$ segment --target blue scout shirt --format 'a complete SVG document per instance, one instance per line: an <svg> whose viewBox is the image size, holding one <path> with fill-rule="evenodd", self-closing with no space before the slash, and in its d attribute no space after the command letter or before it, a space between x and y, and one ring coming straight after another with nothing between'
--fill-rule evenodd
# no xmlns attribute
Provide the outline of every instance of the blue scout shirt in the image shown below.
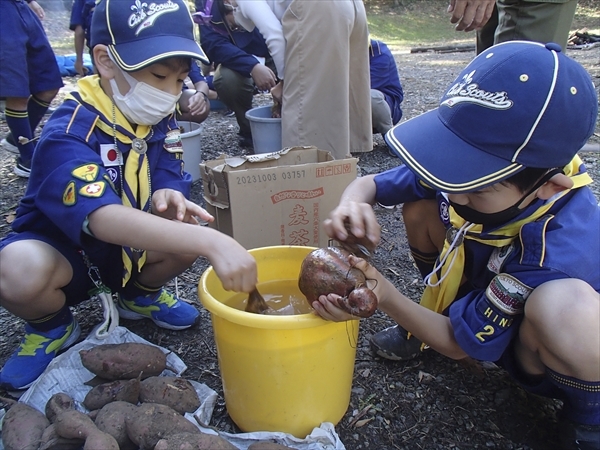
<svg viewBox="0 0 600 450"><path fill-rule="evenodd" d="M584 280L600 293L600 208L591 190L585 186L574 190L558 200L543 217L522 226L519 237L504 247L494 247L469 239L464 239L465 253L464 274L468 280L461 288L456 299L445 312L450 318L457 342L468 355L478 360L497 361L518 331L523 315L524 302L531 291L545 282L556 279L575 278ZM437 198L440 203L446 201L441 194L423 185L408 167L403 165L375 176L376 189L376 201L384 205L393 205L425 199ZM539 199L523 211L514 221L527 217L540 206ZM494 234L492 229L483 231L482 236ZM586 171L582 164L579 171Z"/></svg>
<svg viewBox="0 0 600 450"><path fill-rule="evenodd" d="M26 192L17 210L17 216L11 227L16 232L32 231L58 239L91 254L105 254L112 245L95 239L84 231L87 227L87 218L92 212L105 205L122 203L120 195L124 164L130 154L131 144L122 142L135 138L122 114L116 109L116 131L118 149L115 150L112 115L112 102L100 88L98 75L82 78L78 83L79 92L74 92L53 114L45 126L34 154L31 173ZM164 187L180 191L188 198L192 180L190 175L183 170L182 147L179 129L173 114L153 126L146 139L152 193Z"/></svg>
<svg viewBox="0 0 600 450"><path fill-rule="evenodd" d="M402 103L404 94L399 77L397 66L393 56L386 44L377 40L371 40L369 51L370 73L371 89L376 89L383 93L391 111L391 115L393 124L397 124L400 120L402 116L401 102Z"/></svg>
<svg viewBox="0 0 600 450"><path fill-rule="evenodd" d="M216 1L212 6L212 18L209 25L200 24L200 41L202 47L210 61L214 63L216 67L220 64L241 74L246 77L250 77L250 73L258 61L253 55L266 58L270 56L266 42L256 27L251 33L243 29L232 31L229 33L218 10Z"/></svg>

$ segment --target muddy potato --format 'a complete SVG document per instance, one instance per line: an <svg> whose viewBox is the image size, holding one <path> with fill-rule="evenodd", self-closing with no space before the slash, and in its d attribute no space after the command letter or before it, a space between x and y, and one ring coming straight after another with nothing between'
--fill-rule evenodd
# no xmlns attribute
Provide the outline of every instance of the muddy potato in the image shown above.
<svg viewBox="0 0 600 450"><path fill-rule="evenodd" d="M127 402L121 401L115 401L107 404L99 410L94 422L96 426L99 430L109 434L117 440L120 450L133 450L138 447L130 440L127 433L126 422L127 417L137 411L137 406Z"/></svg>
<svg viewBox="0 0 600 450"><path fill-rule="evenodd" d="M54 423L56 416L62 412L71 409L75 409L75 403L72 397L65 393L57 393L52 395L45 405L45 414L48 419L50 423Z"/></svg>
<svg viewBox="0 0 600 450"><path fill-rule="evenodd" d="M10 408L4 417L2 424L2 440L5 450L37 450L40 444L41 438L45 430L50 424L45 415L36 409L24 403L15 403Z"/></svg>
<svg viewBox="0 0 600 450"><path fill-rule="evenodd" d="M80 350L80 354L83 366L96 375L107 380L133 379L138 377L142 372L142 379L158 375L166 368L166 354L159 348L152 345L140 343L123 343L121 344L107 344L99 345L88 350Z"/></svg>
<svg viewBox="0 0 600 450"><path fill-rule="evenodd" d="M99 409L111 402L116 401L122 401L137 405L140 391L140 377L128 380L117 380L93 387L86 395L83 401L84 406L89 410L94 410Z"/></svg>
<svg viewBox="0 0 600 450"><path fill-rule="evenodd" d="M92 419L82 412L75 410L67 410L58 415L54 423L58 435L64 438L71 439L83 439L85 442L83 448L85 450L119 450L118 444L112 436L99 430L96 426Z"/></svg>
<svg viewBox="0 0 600 450"><path fill-rule="evenodd" d="M179 377L167 377L157 376L148 378L141 382L139 397L140 402L145 403L159 403L169 406L181 414L185 414L185 412L194 412L200 405L200 400L192 384L186 379Z"/></svg>
<svg viewBox="0 0 600 450"><path fill-rule="evenodd" d="M216 435L211 435L201 432L199 433L182 433L174 434L164 439L159 440L153 450L235 450L238 448L221 437Z"/></svg>
<svg viewBox="0 0 600 450"><path fill-rule="evenodd" d="M39 450L80 450L84 443L84 439L71 439L63 438L57 434L55 424L51 424L46 429L42 435Z"/></svg>
<svg viewBox="0 0 600 450"><path fill-rule="evenodd" d="M195 425L173 409L168 406L156 403L143 403L138 406L133 414L127 416L126 421L127 432L130 439L139 447L143 450L149 450L153 449L159 440L174 434L183 432L196 433L200 433L200 431Z"/></svg>
<svg viewBox="0 0 600 450"><path fill-rule="evenodd" d="M308 254L302 262L298 286L310 304L318 300L319 296L333 293L342 297L338 302L339 307L352 315L360 317L370 317L377 310L377 299L374 293L366 285L366 278L361 271L350 266L349 261L350 252L333 246L314 250Z"/></svg>

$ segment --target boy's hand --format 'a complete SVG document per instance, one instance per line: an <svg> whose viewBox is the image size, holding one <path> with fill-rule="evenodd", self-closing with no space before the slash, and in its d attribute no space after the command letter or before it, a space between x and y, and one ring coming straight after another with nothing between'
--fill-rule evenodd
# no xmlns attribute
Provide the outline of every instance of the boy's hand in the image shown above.
<svg viewBox="0 0 600 450"><path fill-rule="evenodd" d="M152 210L155 215L171 220L194 224L198 224L197 218L211 223L215 218L198 205L186 199L184 195L180 192L172 189L160 189L153 194L152 199L153 205Z"/></svg>
<svg viewBox="0 0 600 450"><path fill-rule="evenodd" d="M43 8L37 3L38 2L34 0L29 3L29 5L30 9L37 15L40 20L43 20L45 17L45 12Z"/></svg>
<svg viewBox="0 0 600 450"><path fill-rule="evenodd" d="M362 271L364 274L369 288L373 290L378 300L378 309L383 300L392 297L392 292L397 290L381 273L365 260L350 254L349 262L352 267ZM336 294L327 294L319 297L318 302L313 302L314 312L324 319L339 322L361 318L349 314L338 306L338 301L341 297Z"/></svg>
<svg viewBox="0 0 600 450"><path fill-rule="evenodd" d="M205 113L209 107L209 102L208 97L204 95L201 91L196 91L196 93L189 98L188 107L190 114L198 116Z"/></svg>
<svg viewBox="0 0 600 450"><path fill-rule="evenodd" d="M341 242L345 241L348 237L348 232L346 228L345 222L348 221L350 226L350 230L358 239L366 237L375 246L380 242L380 226L377 221L375 214L371 205L367 203L353 202L347 202L340 205L331 212L329 218L324 221L323 226L328 236Z"/></svg>
<svg viewBox="0 0 600 450"><path fill-rule="evenodd" d="M250 292L255 289L258 280L256 262L254 258L248 251L232 238L222 233L218 233L218 237L210 241L213 248L206 256L212 265L225 290L240 292Z"/></svg>

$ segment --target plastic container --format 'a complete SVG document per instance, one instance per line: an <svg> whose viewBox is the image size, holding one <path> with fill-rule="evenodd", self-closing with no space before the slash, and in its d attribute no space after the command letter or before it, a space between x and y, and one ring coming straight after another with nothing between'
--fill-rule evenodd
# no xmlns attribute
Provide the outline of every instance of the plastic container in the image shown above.
<svg viewBox="0 0 600 450"><path fill-rule="evenodd" d="M178 125L182 128L181 138L183 147L183 158L185 165L185 171L191 174L194 181L195 181L201 178L199 165L201 161L202 152L201 147L201 139L202 125L195 122L187 121L178 121Z"/></svg>
<svg viewBox="0 0 600 450"><path fill-rule="evenodd" d="M199 298L211 315L226 406L231 419L245 432L265 431L289 433L299 438L304 438L323 422L337 423L344 415L349 405L359 325L358 321L343 322L339 323L326 321L313 314L279 316L254 314L230 307L225 303L236 294L224 290L213 269L209 267L203 274L199 283ZM257 262L260 288L260 283L277 280L287 280L297 285L301 262L313 248L293 246L275 246L249 250Z"/></svg>
<svg viewBox="0 0 600 450"><path fill-rule="evenodd" d="M254 149L254 153L269 153L278 151L282 149L282 141L281 118L271 118L271 105L252 108L246 112L246 118L249 120L251 129Z"/></svg>

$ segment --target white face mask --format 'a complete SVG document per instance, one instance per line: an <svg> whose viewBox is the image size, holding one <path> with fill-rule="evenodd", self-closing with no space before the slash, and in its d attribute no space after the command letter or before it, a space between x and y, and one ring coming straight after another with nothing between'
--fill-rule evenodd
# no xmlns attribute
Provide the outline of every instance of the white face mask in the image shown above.
<svg viewBox="0 0 600 450"><path fill-rule="evenodd" d="M151 86L146 83L138 81L126 72L122 70L114 63L116 68L121 72L130 86L130 90L124 95L121 94L114 78L109 80L113 93L113 99L115 104L127 119L133 124L150 126L158 123L173 112L181 95L181 91L178 95L173 95ZM110 58L114 61L109 51Z"/></svg>

